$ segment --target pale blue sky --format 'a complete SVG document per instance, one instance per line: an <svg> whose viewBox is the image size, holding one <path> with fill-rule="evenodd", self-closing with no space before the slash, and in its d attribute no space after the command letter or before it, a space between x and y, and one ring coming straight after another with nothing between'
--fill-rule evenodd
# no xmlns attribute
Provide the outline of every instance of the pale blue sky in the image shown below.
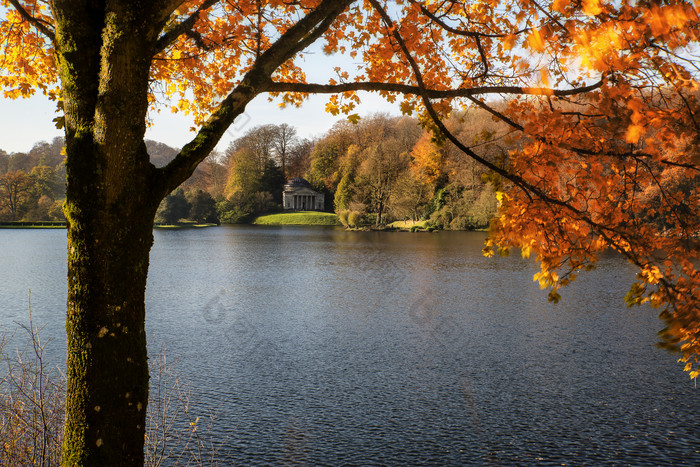
<svg viewBox="0 0 700 467"><path fill-rule="evenodd" d="M8 100L0 98L0 148L8 152L26 152L38 141L49 141L56 136L62 136L62 130L57 130L52 120L58 115L55 111L55 103L42 96L36 96L29 99ZM303 137L319 136L329 129L337 120L345 117L334 117L324 111L328 96L313 96L300 108L292 108L280 109L277 104L268 102L266 95L258 97L248 105L245 115L239 117L224 136L217 149L224 150L230 142L238 137L248 129L254 126L271 123L277 124L287 123L297 128L299 135ZM173 114L165 110L154 117L154 125L149 129L145 137L179 148L195 136L188 130L193 125L190 119L181 114ZM354 111L363 116L376 112L386 112L399 115L398 105L387 103L376 94L362 93L362 104Z"/></svg>

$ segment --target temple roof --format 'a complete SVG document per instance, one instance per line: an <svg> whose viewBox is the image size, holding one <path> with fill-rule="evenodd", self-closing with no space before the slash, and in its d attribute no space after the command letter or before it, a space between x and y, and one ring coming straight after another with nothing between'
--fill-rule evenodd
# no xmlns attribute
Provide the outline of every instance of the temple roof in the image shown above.
<svg viewBox="0 0 700 467"><path fill-rule="evenodd" d="M311 188L311 184L306 180L303 178L299 177L295 177L291 179L286 183L287 188L288 187L293 188L299 188L304 187Z"/></svg>

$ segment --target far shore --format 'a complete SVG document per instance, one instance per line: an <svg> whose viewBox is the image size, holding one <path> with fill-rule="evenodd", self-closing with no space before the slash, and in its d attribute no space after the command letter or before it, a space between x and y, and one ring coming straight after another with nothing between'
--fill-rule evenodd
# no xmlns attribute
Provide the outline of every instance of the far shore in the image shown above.
<svg viewBox="0 0 700 467"><path fill-rule="evenodd" d="M257 217L250 222L239 225L255 225L278 226L288 225L303 226L342 226L337 215L333 213L314 211L296 211L265 214ZM363 225L356 227L347 227L348 229L357 231L370 230L415 232L430 232L434 230L428 221L401 220L380 226L370 225ZM0 223L0 229L65 229L68 224L64 221L5 221ZM215 223L199 223L184 220L175 224L154 224L154 229L163 230L172 230L213 227L220 225Z"/></svg>
<svg viewBox="0 0 700 467"><path fill-rule="evenodd" d="M58 229L67 227L67 223L64 221L4 221L0 223L0 229Z"/></svg>

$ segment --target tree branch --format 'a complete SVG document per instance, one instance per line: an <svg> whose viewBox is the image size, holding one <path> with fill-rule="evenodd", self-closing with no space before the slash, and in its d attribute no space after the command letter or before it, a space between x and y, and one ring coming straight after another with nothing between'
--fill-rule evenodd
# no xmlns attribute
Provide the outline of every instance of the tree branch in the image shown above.
<svg viewBox="0 0 700 467"><path fill-rule="evenodd" d="M157 40L154 52L155 55L161 52L178 39L181 35L186 34L191 31L194 25L197 21L201 13L215 4L218 0L205 0L190 16L170 29L161 36Z"/></svg>
<svg viewBox="0 0 700 467"><path fill-rule="evenodd" d="M33 25L43 34L53 42L55 41L55 33L48 28L53 26L52 25L40 19L36 18L27 12L27 10L20 4L18 0L8 0L9 2L15 9L20 15L23 19L27 21Z"/></svg>
<svg viewBox="0 0 700 467"><path fill-rule="evenodd" d="M299 83L285 82L277 82L269 81L265 86L264 92L328 93L339 93L353 91L379 91L392 92L404 94L420 95L424 92L429 99L436 99L466 97L491 94L500 94L535 95L568 96L590 92L603 86L603 79L588 86L563 90L546 88L507 86L488 86L469 88L441 90L429 89L423 89L419 86L396 83L368 82L361 82L334 84Z"/></svg>
<svg viewBox="0 0 700 467"><path fill-rule="evenodd" d="M323 0L321 4L290 28L257 59L253 67L243 78L241 82L221 103L204 124L194 139L183 147L180 153L167 166L157 170L158 185L155 190L157 195L164 196L174 189L191 175L199 163L206 158L216 145L226 130L254 97L264 92L272 74L277 68L319 37L345 9L354 0Z"/></svg>
<svg viewBox="0 0 700 467"><path fill-rule="evenodd" d="M468 37L479 39L480 38L503 38L509 35L508 34L504 34L482 33L454 28L443 21L430 11L422 4L420 4L414 0L409 0L409 3L419 8L425 16L445 30L453 34ZM513 33L514 36L528 31L532 28L524 28Z"/></svg>

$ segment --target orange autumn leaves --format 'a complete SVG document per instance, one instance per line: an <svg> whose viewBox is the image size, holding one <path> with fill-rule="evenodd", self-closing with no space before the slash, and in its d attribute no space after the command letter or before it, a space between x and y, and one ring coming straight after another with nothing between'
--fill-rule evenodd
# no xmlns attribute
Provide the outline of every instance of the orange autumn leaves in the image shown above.
<svg viewBox="0 0 700 467"><path fill-rule="evenodd" d="M421 183L426 185L435 183L435 182L442 172L444 163L442 153L432 140L430 134L424 133L414 147L411 153L411 160L410 169L413 174Z"/></svg>
<svg viewBox="0 0 700 467"><path fill-rule="evenodd" d="M57 77L53 55L53 47L49 40L16 11L12 9L7 1L1 1L0 5L8 9L5 17L0 19L0 87L4 98L30 97L38 89L47 94L55 97L56 93ZM44 2L36 0L24 1L27 10L40 20L48 23L52 21L47 7Z"/></svg>
<svg viewBox="0 0 700 467"><path fill-rule="evenodd" d="M510 115L527 121L524 149L512 152L508 168L542 191L545 197L534 197L531 192L513 187L501 197L499 216L493 223L487 251L517 247L526 255L535 254L542 270L534 277L544 288L550 288L550 299L559 300L558 289L574 279L580 270L595 266L599 254L609 248L617 250L638 268L639 273L626 298L628 305L648 303L660 309L666 327L660 335L662 346L680 351L691 377L698 377L697 358L700 348L700 277L697 266L700 255L700 181L698 166L697 94L679 95L664 89L662 95L649 95L646 89L603 88L578 104L579 111L587 107L593 121L581 126L582 115L571 111L570 102L561 111L551 111L557 104L550 98L551 107L535 109L523 104L512 106Z"/></svg>

